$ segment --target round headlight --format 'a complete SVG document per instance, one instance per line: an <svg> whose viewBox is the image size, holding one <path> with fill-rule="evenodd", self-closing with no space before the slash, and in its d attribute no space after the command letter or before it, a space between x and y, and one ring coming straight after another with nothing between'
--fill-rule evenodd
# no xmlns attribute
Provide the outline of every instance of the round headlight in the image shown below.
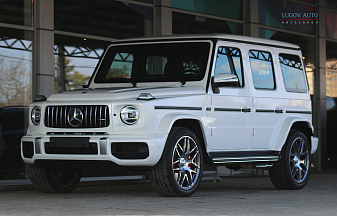
<svg viewBox="0 0 337 216"><path fill-rule="evenodd" d="M34 125L36 125L40 124L41 116L41 108L39 106L35 106L32 110L31 115L31 120Z"/></svg>
<svg viewBox="0 0 337 216"><path fill-rule="evenodd" d="M139 111L136 107L128 105L129 106L126 106L121 109L120 116L122 122L128 125L130 125L134 124L138 122L140 116L140 112Z"/></svg>

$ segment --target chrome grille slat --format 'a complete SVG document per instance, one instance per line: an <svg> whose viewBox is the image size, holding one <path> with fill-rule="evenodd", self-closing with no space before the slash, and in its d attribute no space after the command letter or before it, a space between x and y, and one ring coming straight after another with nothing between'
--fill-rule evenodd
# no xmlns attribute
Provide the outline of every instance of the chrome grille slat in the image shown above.
<svg viewBox="0 0 337 216"><path fill-rule="evenodd" d="M89 117L90 121L90 126L92 126L92 105L90 108L90 113Z"/></svg>
<svg viewBox="0 0 337 216"><path fill-rule="evenodd" d="M46 112L47 117L46 115L46 118L49 126L50 122L49 118L50 114L50 107L46 108L49 110Z"/></svg>
<svg viewBox="0 0 337 216"><path fill-rule="evenodd" d="M95 126L93 127L97 127L97 106L95 106Z"/></svg>
<svg viewBox="0 0 337 216"><path fill-rule="evenodd" d="M47 106L45 113L45 126L55 128L98 128L105 127L109 126L109 110L108 106L104 105L72 105L70 106ZM83 115L83 121L78 127L74 127L69 124L68 119L68 114L73 108L77 108L81 110Z"/></svg>
<svg viewBox="0 0 337 216"><path fill-rule="evenodd" d="M102 120L102 108L100 105L99 119L99 124L101 128L101 122L102 122L101 118Z"/></svg>
<svg viewBox="0 0 337 216"><path fill-rule="evenodd" d="M56 107L56 113L55 111L56 115L56 120L55 118L56 122L55 124L57 128L58 126L58 107Z"/></svg>
<svg viewBox="0 0 337 216"><path fill-rule="evenodd" d="M52 107L52 119L51 124L52 128L54 125L53 123L54 119L54 107Z"/></svg>
<svg viewBox="0 0 337 216"><path fill-rule="evenodd" d="M60 127L64 126L63 125L63 123L62 118L63 120L62 115L62 105L60 108L60 123L61 123Z"/></svg>

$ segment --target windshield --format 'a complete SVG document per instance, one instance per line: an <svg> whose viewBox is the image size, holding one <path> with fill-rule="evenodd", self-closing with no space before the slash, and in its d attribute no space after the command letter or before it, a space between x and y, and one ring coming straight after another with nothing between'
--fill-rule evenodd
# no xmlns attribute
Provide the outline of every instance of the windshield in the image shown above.
<svg viewBox="0 0 337 216"><path fill-rule="evenodd" d="M108 50L104 58L95 78L95 83L113 83L130 82L135 85L139 82L162 82L179 81L184 84L187 81L198 81L203 79L204 77L210 51L210 42L172 42L170 43L158 43L129 45L111 46Z"/></svg>

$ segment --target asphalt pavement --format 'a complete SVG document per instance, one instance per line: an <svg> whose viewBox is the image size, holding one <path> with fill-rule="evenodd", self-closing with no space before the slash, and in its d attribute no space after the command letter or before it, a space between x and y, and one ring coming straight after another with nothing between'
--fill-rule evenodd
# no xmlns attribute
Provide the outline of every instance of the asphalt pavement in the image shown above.
<svg viewBox="0 0 337 216"><path fill-rule="evenodd" d="M308 183L302 190L277 190L267 176L246 176L224 177L219 181L203 180L196 193L190 197L182 198L164 197L158 196L147 180L139 179L124 180L94 179L82 181L79 187L69 194L52 194L37 192L27 179L25 185L0 181L0 215L126 215L337 215L337 173L312 173Z"/></svg>

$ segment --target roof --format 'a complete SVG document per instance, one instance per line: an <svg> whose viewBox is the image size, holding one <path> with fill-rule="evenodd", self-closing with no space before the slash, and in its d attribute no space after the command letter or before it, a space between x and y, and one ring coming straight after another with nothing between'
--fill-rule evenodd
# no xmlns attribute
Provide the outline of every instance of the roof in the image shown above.
<svg viewBox="0 0 337 216"><path fill-rule="evenodd" d="M234 35L226 34L198 34L192 35L187 34L185 35L174 35L160 36L144 37L134 38L124 39L113 41L113 43L130 42L145 41L166 40L171 40L184 39L182 40L191 39L213 39L226 40L236 42L248 43L253 44L264 45L268 45L288 48L295 49L299 49L301 48L297 45L293 44L274 40L268 39L259 38L247 36Z"/></svg>

